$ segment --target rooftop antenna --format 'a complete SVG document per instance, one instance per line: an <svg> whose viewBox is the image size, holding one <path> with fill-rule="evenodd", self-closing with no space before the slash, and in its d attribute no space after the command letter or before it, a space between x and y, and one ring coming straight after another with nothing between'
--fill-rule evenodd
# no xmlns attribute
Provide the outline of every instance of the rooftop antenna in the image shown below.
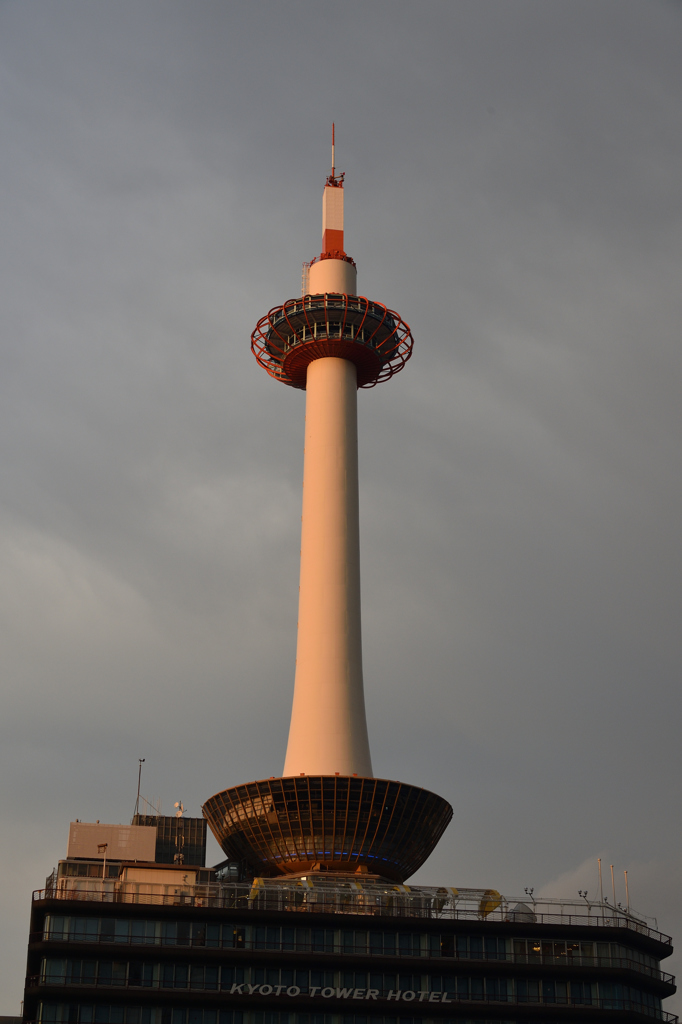
<svg viewBox="0 0 682 1024"><path fill-rule="evenodd" d="M182 801L177 801L174 805L176 809L176 818L183 818L184 808Z"/></svg>
<svg viewBox="0 0 682 1024"><path fill-rule="evenodd" d="M149 800L143 796L140 796L141 801L145 804L147 809L146 813L151 816L156 817L161 817L161 799L160 797Z"/></svg>
<svg viewBox="0 0 682 1024"><path fill-rule="evenodd" d="M332 127L332 141L331 164L331 173L326 180L326 184L330 186L342 187L346 172L336 175L335 154L335 125L333 122Z"/></svg>
<svg viewBox="0 0 682 1024"><path fill-rule="evenodd" d="M138 758L139 765L138 766L138 779L137 796L135 808L135 815L139 814L140 791L141 781L141 773L142 763L144 763L146 759L144 758Z"/></svg>
<svg viewBox="0 0 682 1024"><path fill-rule="evenodd" d="M629 894L628 877L628 873L626 869L624 872L625 883L626 899L626 910L629 914L630 904Z"/></svg>
<svg viewBox="0 0 682 1024"><path fill-rule="evenodd" d="M106 859L107 855L108 843L105 842L97 845L98 855L103 855L102 883L102 890L104 894L106 876Z"/></svg>

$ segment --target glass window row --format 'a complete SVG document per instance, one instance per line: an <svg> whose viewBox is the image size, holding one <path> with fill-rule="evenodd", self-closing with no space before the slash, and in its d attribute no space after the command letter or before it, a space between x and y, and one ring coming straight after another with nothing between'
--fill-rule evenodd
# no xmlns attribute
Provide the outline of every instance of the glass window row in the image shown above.
<svg viewBox="0 0 682 1024"><path fill-rule="evenodd" d="M231 991L243 986L240 995L275 995L283 993L294 996L309 993L314 989L337 998L350 998L353 992L375 993L378 998L402 999L404 993L443 993L450 1000L480 1000L525 1003L551 1003L567 1005L599 1005L603 1000L625 999L653 1010L661 1010L660 999L642 990L600 982L558 979L537 980L453 975L348 971L306 971L290 969L209 965L192 965L185 963L154 963L59 959L44 959L41 966L40 983L54 985L97 985L188 990Z"/></svg>
<svg viewBox="0 0 682 1024"><path fill-rule="evenodd" d="M514 939L509 941L515 958L526 956L528 962L571 962L594 963L599 966L607 966L609 961L626 960L657 969L660 962L636 949L612 942L576 941L551 941L536 939ZM470 944L470 956L472 955Z"/></svg>
<svg viewBox="0 0 682 1024"><path fill-rule="evenodd" d="M140 1007L123 1007L104 1004L88 1005L45 1002L40 1005L38 1013L38 1024L456 1024L449 1020L432 1021L427 1018L403 1016L314 1014L258 1011L231 1011L199 1009ZM476 1024L500 1024L499 1020L494 1022L477 1020ZM458 1020L457 1024L474 1024L474 1022ZM517 1024L513 1020L502 1024Z"/></svg>
<svg viewBox="0 0 682 1024"><path fill-rule="evenodd" d="M221 1011L196 1009L112 1006L105 1004L88 1005L52 1003L42 1003L39 1009L38 1024L518 1024L514 1021L461 1020L454 1021L440 1019L436 1021L422 1017L346 1014L315 1014L257 1011Z"/></svg>
<svg viewBox="0 0 682 1024"><path fill-rule="evenodd" d="M231 1011L175 1007L140 1007L103 1004L82 1004L46 1002L39 1005L37 1024L526 1024L518 1019L501 1020L497 1015L494 1021L479 1018L472 1020L439 1018L350 1014L314 1014L260 1011ZM620 999L617 1006L604 1006L604 1009L630 1010L634 1007ZM667 1019L667 1015L657 1014L656 1019Z"/></svg>
<svg viewBox="0 0 682 1024"><path fill-rule="evenodd" d="M46 915L44 937L61 940L192 946L215 948L235 948L393 956L399 955L535 962L577 963L601 966L621 966L614 961L624 960L658 969L658 960L635 949L611 942L575 942L504 938L494 936L362 930L342 930L302 927L241 925L230 922L134 920Z"/></svg>

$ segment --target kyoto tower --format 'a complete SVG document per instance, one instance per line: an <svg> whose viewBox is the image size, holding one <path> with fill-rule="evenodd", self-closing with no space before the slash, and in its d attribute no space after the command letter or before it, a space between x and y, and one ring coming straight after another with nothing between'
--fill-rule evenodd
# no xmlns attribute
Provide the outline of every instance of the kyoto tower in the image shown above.
<svg viewBox="0 0 682 1024"><path fill-rule="evenodd" d="M392 309L357 294L355 261L344 250L344 174L336 174L333 132L331 170L323 189L321 254L304 267L302 295L270 310L257 324L250 341L258 363L276 380L306 392L306 413L297 656L292 714L283 776L226 789L209 799L202 810L227 857L247 864L257 876L291 876L317 872L353 872L402 882L427 859L453 815L446 800L418 787L373 777L365 710L362 671L358 486L357 391L387 380L404 367L411 354L413 341L409 326Z"/></svg>

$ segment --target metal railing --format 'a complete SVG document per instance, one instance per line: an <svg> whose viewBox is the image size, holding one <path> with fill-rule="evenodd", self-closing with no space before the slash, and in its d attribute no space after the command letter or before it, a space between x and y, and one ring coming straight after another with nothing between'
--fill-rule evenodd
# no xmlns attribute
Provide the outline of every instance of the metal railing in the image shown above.
<svg viewBox="0 0 682 1024"><path fill-rule="evenodd" d="M319 878L305 878L297 881L257 879L250 883L205 883L194 885L161 884L97 879L77 879L69 877L58 880L56 885L33 892L33 900L58 899L91 902L107 902L271 912L324 913L388 917L401 919L493 921L526 925L585 927L597 929L622 929L645 936L665 945L672 945L671 937L653 928L633 913L606 903L594 903L544 898L529 904L502 896L493 890L416 887L355 881L327 883Z"/></svg>
<svg viewBox="0 0 682 1024"><path fill-rule="evenodd" d="M49 941L67 941L92 945L109 944L119 949L129 946L143 946L149 949L160 946L177 948L179 952L187 948L219 948L242 954L262 951L307 953L330 957L356 956L360 955L383 959L428 958L438 966L442 960L442 971L466 968L467 964L487 963L491 966L503 963L557 968L561 972L584 968L595 968L601 971L606 969L631 971L668 985L675 985L675 976L630 958L613 956L588 956L558 957L508 952L490 953L456 953L451 956L426 952L407 954L398 950L394 953L379 952L369 946L354 945L351 949L337 943L333 949L321 949L313 943L296 942L289 945L283 942L267 945L259 940L245 938L242 945L236 946L210 944L203 938L193 936L181 941L156 936L154 941L133 936L100 938L82 933L49 932ZM35 933L30 937L34 942L43 940L43 933Z"/></svg>

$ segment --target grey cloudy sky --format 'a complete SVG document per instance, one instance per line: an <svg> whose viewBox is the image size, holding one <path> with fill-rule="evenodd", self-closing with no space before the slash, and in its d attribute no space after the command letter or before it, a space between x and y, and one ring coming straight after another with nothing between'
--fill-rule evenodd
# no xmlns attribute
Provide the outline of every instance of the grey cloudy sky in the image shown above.
<svg viewBox="0 0 682 1024"><path fill-rule="evenodd" d="M413 328L416 354L404 374L360 397L364 645L370 735L376 774L432 788L454 803L454 822L416 881L563 895L596 894L596 857L629 871L632 903L682 937L680 778L681 554L680 412L682 5L661 0L315 0L121 0L111 3L0 0L1 235L0 619L3 653L0 1013L17 1013L22 988L30 897L65 850L69 820L128 821L134 806L138 757L146 757L142 792L199 815L202 802L220 788L281 772L293 683L304 395L270 381L250 356L249 335L260 315L300 290L300 263L319 253L321 195L332 119L337 122L337 163L347 174L347 247L358 263L360 291L397 309Z"/></svg>

